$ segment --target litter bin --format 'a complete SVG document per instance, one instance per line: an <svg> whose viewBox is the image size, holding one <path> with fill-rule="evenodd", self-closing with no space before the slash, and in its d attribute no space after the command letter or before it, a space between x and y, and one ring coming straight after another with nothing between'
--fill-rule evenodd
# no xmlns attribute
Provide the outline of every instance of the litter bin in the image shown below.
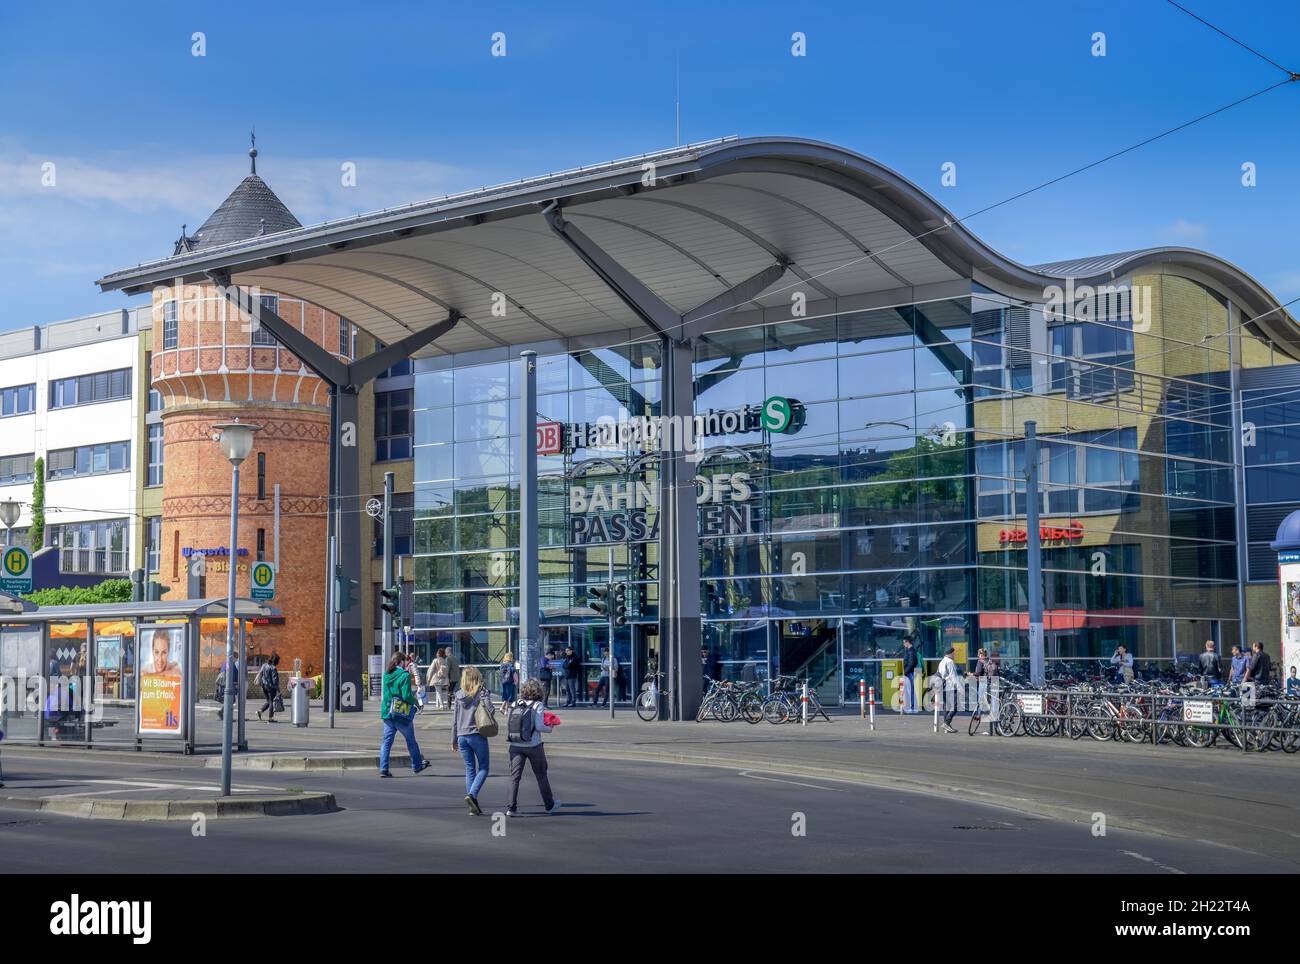
<svg viewBox="0 0 1300 964"><path fill-rule="evenodd" d="M309 725L309 703L314 687L314 680L309 677L294 677L291 682L293 688L292 697L292 723L296 726L305 727Z"/></svg>

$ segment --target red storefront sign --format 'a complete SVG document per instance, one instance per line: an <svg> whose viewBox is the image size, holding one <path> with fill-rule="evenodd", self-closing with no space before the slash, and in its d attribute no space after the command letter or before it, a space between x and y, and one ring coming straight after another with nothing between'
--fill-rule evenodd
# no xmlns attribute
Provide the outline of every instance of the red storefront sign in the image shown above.
<svg viewBox="0 0 1300 964"><path fill-rule="evenodd" d="M552 455L557 454L561 451L563 434L561 422L543 422L536 425L536 446L538 455Z"/></svg>
<svg viewBox="0 0 1300 964"><path fill-rule="evenodd" d="M1043 543L1078 540L1083 537L1084 529L1081 522L1076 519L1071 519L1068 527L1057 527L1045 525L1040 526L1040 539ZM999 535L999 542L1003 544L1028 543L1028 531L1024 529L1002 529Z"/></svg>

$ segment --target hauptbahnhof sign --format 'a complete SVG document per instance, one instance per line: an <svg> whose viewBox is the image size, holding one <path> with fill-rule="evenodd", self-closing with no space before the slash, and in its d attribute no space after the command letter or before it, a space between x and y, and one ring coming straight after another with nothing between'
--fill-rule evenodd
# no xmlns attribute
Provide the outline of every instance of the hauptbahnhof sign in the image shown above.
<svg viewBox="0 0 1300 964"><path fill-rule="evenodd" d="M807 408L798 400L773 395L759 405L748 405L726 410L712 410L692 416L690 425L681 425L657 415L565 425L554 421L537 425L538 455L570 454L580 449L660 451L664 448L698 452L698 438L759 432L793 434L804 426ZM576 546L659 539L658 487L639 477L621 481L569 487L569 543ZM754 532L751 476L743 471L695 477L701 536L742 535Z"/></svg>

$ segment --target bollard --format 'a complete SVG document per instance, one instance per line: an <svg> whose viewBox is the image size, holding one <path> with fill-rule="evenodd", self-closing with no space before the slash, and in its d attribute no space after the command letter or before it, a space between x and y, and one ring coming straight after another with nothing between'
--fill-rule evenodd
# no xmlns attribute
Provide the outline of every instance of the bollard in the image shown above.
<svg viewBox="0 0 1300 964"><path fill-rule="evenodd" d="M938 690L932 687L932 691L935 697L933 701L934 710L933 727L933 731L937 734L939 727L939 707Z"/></svg>
<svg viewBox="0 0 1300 964"><path fill-rule="evenodd" d="M870 714L870 730L874 732L875 726L875 709L874 686L870 688L869 698Z"/></svg>
<svg viewBox="0 0 1300 964"><path fill-rule="evenodd" d="M807 680L802 683L801 698L801 725L806 726L807 722L808 688Z"/></svg>
<svg viewBox="0 0 1300 964"><path fill-rule="evenodd" d="M859 692L860 700L860 716L865 718L866 714L866 686L864 678L860 678Z"/></svg>

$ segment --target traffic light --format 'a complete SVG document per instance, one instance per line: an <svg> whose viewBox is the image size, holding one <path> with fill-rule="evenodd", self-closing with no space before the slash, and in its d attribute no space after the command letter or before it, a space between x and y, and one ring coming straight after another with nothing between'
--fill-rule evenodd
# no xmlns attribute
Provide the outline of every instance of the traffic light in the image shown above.
<svg viewBox="0 0 1300 964"><path fill-rule="evenodd" d="M615 625L621 626L627 624L627 584L619 583L613 586L612 599Z"/></svg>
<svg viewBox="0 0 1300 964"><path fill-rule="evenodd" d="M592 586L587 589L588 606L598 615L605 616L609 615L610 597L610 588L609 584L601 586Z"/></svg>
<svg viewBox="0 0 1300 964"><path fill-rule="evenodd" d="M359 586L358 581L345 576L343 565L335 565L335 585L334 608L336 613L346 612L354 607L359 602L356 594Z"/></svg>
<svg viewBox="0 0 1300 964"><path fill-rule="evenodd" d="M156 581L151 580L146 583L144 587L144 596L146 601L161 601L162 595L171 592L171 586L165 586Z"/></svg>
<svg viewBox="0 0 1300 964"><path fill-rule="evenodd" d="M380 594L381 598L381 607L384 612L389 614L395 620L400 620L400 588L396 586L388 586L381 590Z"/></svg>

